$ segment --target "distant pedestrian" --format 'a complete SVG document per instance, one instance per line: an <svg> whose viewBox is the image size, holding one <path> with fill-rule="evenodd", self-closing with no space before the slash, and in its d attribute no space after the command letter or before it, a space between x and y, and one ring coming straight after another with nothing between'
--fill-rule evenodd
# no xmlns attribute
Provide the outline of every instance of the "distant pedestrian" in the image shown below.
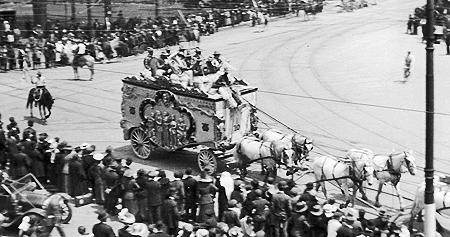
<svg viewBox="0 0 450 237"><path fill-rule="evenodd" d="M413 24L413 20L411 15L409 15L409 18L407 24L407 29L406 34L411 34L413 32L412 29Z"/></svg>
<svg viewBox="0 0 450 237"><path fill-rule="evenodd" d="M410 75L412 70L412 66L413 64L414 58L410 51L408 51L406 56L404 60L404 77L406 82L406 77L407 79Z"/></svg>
<svg viewBox="0 0 450 237"><path fill-rule="evenodd" d="M185 213L184 217L185 221L192 220L196 220L197 204L197 180L192 177L192 169L188 167L185 172L186 177L183 180L185 192Z"/></svg>

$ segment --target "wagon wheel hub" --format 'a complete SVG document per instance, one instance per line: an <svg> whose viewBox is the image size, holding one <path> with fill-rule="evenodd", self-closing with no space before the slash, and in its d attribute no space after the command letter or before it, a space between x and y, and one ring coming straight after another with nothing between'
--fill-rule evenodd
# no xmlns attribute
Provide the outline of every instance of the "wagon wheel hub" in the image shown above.
<svg viewBox="0 0 450 237"><path fill-rule="evenodd" d="M201 171L205 171L210 175L214 173L217 169L217 162L216 155L210 150L201 150L199 154L198 155L198 164Z"/></svg>

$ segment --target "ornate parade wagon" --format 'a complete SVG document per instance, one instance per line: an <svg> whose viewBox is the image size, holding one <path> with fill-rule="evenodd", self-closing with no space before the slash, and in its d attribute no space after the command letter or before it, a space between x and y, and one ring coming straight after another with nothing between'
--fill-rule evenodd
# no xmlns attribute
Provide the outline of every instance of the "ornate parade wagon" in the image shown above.
<svg viewBox="0 0 450 237"><path fill-rule="evenodd" d="M230 107L229 100L213 90L207 94L196 88L185 88L162 78L155 81L143 80L139 77L131 76L123 79L122 114L121 126L123 130L125 140L130 140L132 148L136 156L142 159L148 159L153 151L157 148L161 148L167 151L173 151L188 148L193 148L198 151L198 164L200 169L212 173L216 171L218 159L223 159L232 155L230 151L236 142L246 134L255 129L254 106L256 102L256 94L257 88L245 85L231 85L230 89L240 97L235 99L240 103Z"/></svg>

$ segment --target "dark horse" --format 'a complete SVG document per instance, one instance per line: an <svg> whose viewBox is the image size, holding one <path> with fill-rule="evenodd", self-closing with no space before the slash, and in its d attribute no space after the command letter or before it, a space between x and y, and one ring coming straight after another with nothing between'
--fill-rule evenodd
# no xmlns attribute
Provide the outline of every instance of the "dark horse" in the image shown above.
<svg viewBox="0 0 450 237"><path fill-rule="evenodd" d="M27 101L26 108L30 108L30 114L32 118L33 116L33 101L35 105L35 106L39 106L39 110L40 114L41 117L44 121L50 117L51 113L51 109L53 105L54 101L54 100L51 95L47 90L32 88L29 93L28 99ZM48 116L46 113L45 109L49 110L48 111Z"/></svg>
<svg viewBox="0 0 450 237"><path fill-rule="evenodd" d="M79 57L77 58L79 59L74 59L73 63L72 61L72 66L74 71L75 79L79 80L78 67L80 67L87 66L91 73L90 80L93 80L94 70L94 66L95 60L92 56L88 55L83 55Z"/></svg>

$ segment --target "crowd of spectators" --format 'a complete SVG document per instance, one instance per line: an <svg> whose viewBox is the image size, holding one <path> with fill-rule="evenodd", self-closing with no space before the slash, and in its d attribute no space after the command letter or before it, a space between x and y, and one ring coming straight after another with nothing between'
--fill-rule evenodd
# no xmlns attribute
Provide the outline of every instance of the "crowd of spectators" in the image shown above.
<svg viewBox="0 0 450 237"><path fill-rule="evenodd" d="M64 24L57 20L47 23L45 27L27 21L22 28L11 18L0 19L0 71L4 72L17 69L23 69L25 61L28 67L35 69L69 65L74 57L73 52L76 48L78 43L73 42L79 40L86 45L86 52L99 61L107 60L116 57L125 57L145 52L147 47L158 48L180 44L180 41L194 39L199 41L201 35L208 35L218 31L218 27L237 25L252 18L256 19L255 11L249 8L228 10L217 10L187 15L183 21L180 17L164 18L160 17L156 19L149 18L143 19L136 17L125 18L121 12L110 22L102 23L96 18L90 27L82 21L76 24Z"/></svg>
<svg viewBox="0 0 450 237"><path fill-rule="evenodd" d="M380 210L377 217L373 219L367 218L364 209L358 210L337 204L333 198L321 203L315 196L313 183L308 183L303 191L292 180L275 182L271 177L264 183L254 180L247 182L238 178L233 178L230 173L224 172L213 177L204 172L194 177L192 169L188 168L182 172L174 172L174 178L169 178L164 170L135 170L130 167L133 162L131 158L123 158L113 154L111 146L103 152L96 151L95 145L84 143L79 146L73 147L58 138L51 138L45 133L37 133L33 128L33 121L28 121L28 127L21 131L12 116L5 130L0 122L0 166L7 168L11 178L18 179L30 172L44 185L53 185L58 191L65 192L75 198L90 196L95 203L104 207L98 214L99 223L93 226L93 236L117 236L105 222L108 217L117 217L125 226L116 233L119 237L140 236L236 236L244 237L267 236L271 237L288 236L339 237L362 236L411 236L405 225L399 226L389 221L390 215L384 210ZM87 234L86 227L80 227L80 234Z"/></svg>

